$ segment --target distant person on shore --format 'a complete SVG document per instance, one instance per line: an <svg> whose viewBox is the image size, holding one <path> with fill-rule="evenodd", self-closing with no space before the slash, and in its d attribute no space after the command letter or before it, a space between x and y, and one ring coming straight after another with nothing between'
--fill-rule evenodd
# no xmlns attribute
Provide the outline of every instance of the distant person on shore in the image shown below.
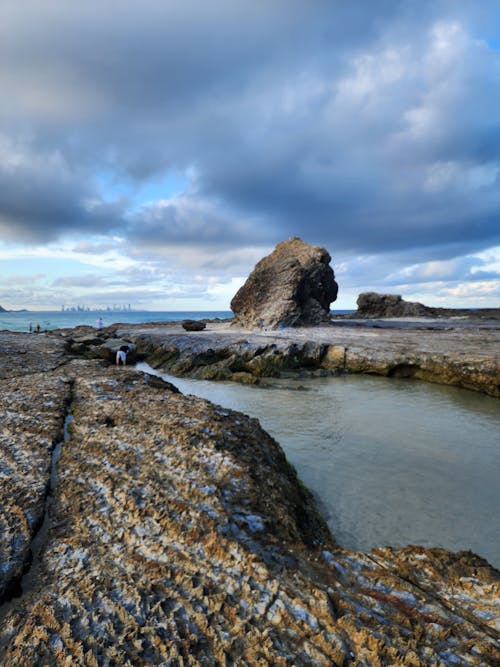
<svg viewBox="0 0 500 667"><path fill-rule="evenodd" d="M130 349L128 345L122 345L119 349L116 354L116 364L117 366L122 365L126 365L126 361L127 353Z"/></svg>
<svg viewBox="0 0 500 667"><path fill-rule="evenodd" d="M33 331L33 326L31 321L29 324L29 332L32 333Z"/></svg>
<svg viewBox="0 0 500 667"><path fill-rule="evenodd" d="M103 319L104 318L100 317L97 320L96 325L98 330L102 330L104 326Z"/></svg>
<svg viewBox="0 0 500 667"><path fill-rule="evenodd" d="M41 331L41 327L40 324L37 324L35 328L35 332L38 333L42 332Z"/></svg>

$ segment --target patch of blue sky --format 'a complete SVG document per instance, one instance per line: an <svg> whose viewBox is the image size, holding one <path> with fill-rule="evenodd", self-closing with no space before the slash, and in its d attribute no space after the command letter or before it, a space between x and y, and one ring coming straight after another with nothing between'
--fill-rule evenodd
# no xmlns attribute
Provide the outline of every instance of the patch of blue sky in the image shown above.
<svg viewBox="0 0 500 667"><path fill-rule="evenodd" d="M188 184L188 179L181 173L172 171L165 174L159 178L149 180L143 183L139 184L129 181L117 180L114 174L106 172L102 172L97 175L97 180L101 192L101 196L107 201L113 201L120 198L124 198L130 201L130 209L133 211L150 202L169 198L184 191Z"/></svg>
<svg viewBox="0 0 500 667"><path fill-rule="evenodd" d="M482 31L486 42L489 48L493 50L500 50L500 10L489 7L492 12L489 16L483 16L482 26Z"/></svg>

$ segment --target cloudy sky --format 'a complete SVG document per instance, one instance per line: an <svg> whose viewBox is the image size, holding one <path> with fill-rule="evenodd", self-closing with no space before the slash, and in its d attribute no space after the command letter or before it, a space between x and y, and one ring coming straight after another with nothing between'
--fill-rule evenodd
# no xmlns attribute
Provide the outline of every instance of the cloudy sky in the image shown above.
<svg viewBox="0 0 500 667"><path fill-rule="evenodd" d="M0 304L7 308L57 309L79 303L93 307L129 303L138 310L227 310L231 298L255 264L280 241L295 235L329 250L340 289L335 308L354 308L358 293L369 290L396 294L431 305L500 306L500 1L494 0L87 0L1 0L0 15Z"/></svg>

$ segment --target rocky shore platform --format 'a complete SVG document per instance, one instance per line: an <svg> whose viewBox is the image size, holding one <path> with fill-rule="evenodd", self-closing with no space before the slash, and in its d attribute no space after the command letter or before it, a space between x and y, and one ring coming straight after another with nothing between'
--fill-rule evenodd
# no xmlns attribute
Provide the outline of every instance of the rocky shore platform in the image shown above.
<svg viewBox="0 0 500 667"><path fill-rule="evenodd" d="M340 368L348 368L360 349L372 349L369 363L381 365L388 346L361 326L356 344L343 327L327 329L338 338L311 341L307 332L297 332L294 341L288 343L284 331L248 335L217 322L198 334L178 331L173 327L123 325L108 329L99 336L80 330L34 335L0 332L0 603L0 664L7 666L294 665L378 665L498 665L500 660L499 573L475 554L417 547L377 549L369 553L350 552L336 545L307 490L302 486L279 446L252 418L178 392L174 385L127 367L110 365L114 349L125 338L132 346L132 352L161 365L205 356L205 361L184 372L228 362L217 356L222 349L243 350L252 345L263 351L252 356L263 369L272 356L281 357L285 345L297 345L297 368L329 371L316 356L326 347L320 358L341 359ZM437 344L421 343L412 352L420 364L438 349L458 360L460 344L445 330L433 333ZM484 330L482 334L470 332L478 347L466 349L470 367L493 368L484 340L498 340L498 331ZM246 367L230 371L260 378Z"/></svg>
<svg viewBox="0 0 500 667"><path fill-rule="evenodd" d="M208 322L204 332L185 332L180 323L121 325L110 326L103 335L109 339L108 346L116 339L133 343L133 352L152 366L176 375L211 380L228 380L251 384L261 382L263 378L291 374L313 376L343 373L366 373L394 377L411 377L427 381L461 387L500 397L500 319L466 317L444 318L385 318L376 320L339 318L326 325L268 330L256 329L249 331L225 321ZM82 328L81 333L71 331L72 351L87 356L107 356L96 344L94 335Z"/></svg>

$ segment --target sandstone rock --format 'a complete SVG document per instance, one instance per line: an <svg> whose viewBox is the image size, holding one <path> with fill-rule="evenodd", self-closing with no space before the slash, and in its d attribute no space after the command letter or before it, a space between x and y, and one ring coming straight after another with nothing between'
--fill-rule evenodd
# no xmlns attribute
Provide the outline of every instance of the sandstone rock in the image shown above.
<svg viewBox="0 0 500 667"><path fill-rule="evenodd" d="M498 616L498 573L474 554L422 548L378 549L366 555L337 548L306 489L302 486L277 443L260 428L258 421L206 401L180 394L172 387L128 368L120 369L82 358L61 363L58 348L44 347L30 358L35 368L55 366L52 370L28 377L29 368L16 365L0 383L4 432L0 492L0 571L8 588L12 546L22 546L16 562L29 547L31 510L42 502L49 475L50 444L58 432L71 393L72 428L58 464L58 483L53 492L53 523L41 554L39 578L35 587L8 610L0 610L0 663L5 667L55 665L292 665L297 667L343 665L495 665L499 657L495 628ZM11 366L14 349L9 356L0 356L0 366Z"/></svg>
<svg viewBox="0 0 500 667"><path fill-rule="evenodd" d="M51 464L51 454L56 442L62 438L65 405L70 397L70 383L60 376L50 373L36 373L32 375L11 378L2 382L0 396L1 431L0 436L0 604L16 588L24 567L29 560L32 539L43 518Z"/></svg>
<svg viewBox="0 0 500 667"><path fill-rule="evenodd" d="M0 379L51 371L65 362L66 342L61 338L42 333L35 336L26 333L0 332Z"/></svg>
<svg viewBox="0 0 500 667"><path fill-rule="evenodd" d="M234 313L234 324L249 328L258 327L266 327L273 328L316 324L328 319L330 303L337 298L338 286L334 279L334 273L329 264L331 257L325 249L317 246L311 246L298 238L294 237L277 245L274 251L268 256L259 261L245 283L231 301L231 308Z"/></svg>
<svg viewBox="0 0 500 667"><path fill-rule="evenodd" d="M494 624L498 586L493 569L475 556L412 547L404 550L381 549L365 555L339 549L331 540L308 492L301 486L278 445L260 427L257 421L205 401L175 393L132 370L125 371L78 359L60 370L62 383L72 377L74 418L71 439L65 443L59 465L59 483L54 492L54 524L42 554L40 579L35 590L0 619L0 662L4 667L58 665L216 665L220 664L326 666L349 664L439 665L444 664L494 665L498 655ZM13 477L13 485L22 484L21 472ZM56 385L45 390L53 398Z"/></svg>
<svg viewBox="0 0 500 667"><path fill-rule="evenodd" d="M205 329L206 327L206 323L201 321L195 320L184 320L182 324L182 327L187 331L201 331Z"/></svg>
<svg viewBox="0 0 500 667"><path fill-rule="evenodd" d="M168 325L130 326L118 331L119 335L135 343L139 355L155 368L161 368L175 375L196 376L206 367L221 363L234 374L241 372L249 373L255 377L276 377L288 373L323 369L331 373L367 373L398 377L411 377L432 382L462 387L500 398L500 372L498 362L498 351L500 343L500 328L497 321L486 322L479 327L474 320L468 324L462 319L432 321L410 327L404 322L392 321L389 327L360 326L344 321L341 326L327 325L323 327L293 328L283 331L255 331L242 333L225 324L212 324L210 330L201 334L183 334ZM218 375L216 366L213 371L206 370L214 379Z"/></svg>
<svg viewBox="0 0 500 667"><path fill-rule="evenodd" d="M358 310L355 316L360 317L378 318L381 317L415 317L430 316L434 315L434 309L417 302L410 302L404 301L400 295L384 294L380 294L373 292L366 292L359 295L357 301Z"/></svg>

